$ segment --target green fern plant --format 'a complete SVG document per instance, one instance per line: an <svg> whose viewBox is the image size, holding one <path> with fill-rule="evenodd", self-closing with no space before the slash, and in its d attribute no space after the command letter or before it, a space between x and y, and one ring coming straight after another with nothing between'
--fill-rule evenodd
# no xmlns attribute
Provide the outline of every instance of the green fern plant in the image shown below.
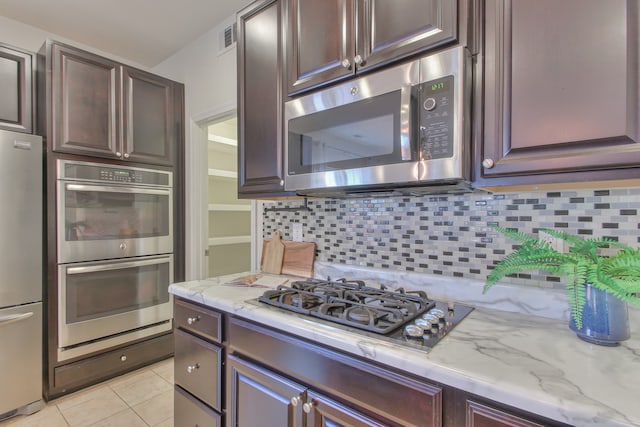
<svg viewBox="0 0 640 427"><path fill-rule="evenodd" d="M585 238L552 229L539 229L568 243L568 253L558 252L546 241L515 230L496 226L494 228L505 236L520 243L519 247L499 262L487 277L483 292L484 293L505 276L528 270L542 270L565 278L566 293L573 318L578 329L582 329L582 311L585 301L585 285L589 284L613 295L623 301L640 306L640 250L606 238ZM600 254L601 248L612 248L616 250L615 255L605 256Z"/></svg>

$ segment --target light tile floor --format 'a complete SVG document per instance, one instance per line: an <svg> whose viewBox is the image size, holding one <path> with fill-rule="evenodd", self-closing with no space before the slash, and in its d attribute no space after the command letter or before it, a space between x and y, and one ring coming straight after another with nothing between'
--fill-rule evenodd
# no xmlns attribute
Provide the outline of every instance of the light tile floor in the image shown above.
<svg viewBox="0 0 640 427"><path fill-rule="evenodd" d="M42 410L29 416L16 416L0 423L0 427L169 427L173 427L173 358L171 358L93 386L48 402Z"/></svg>

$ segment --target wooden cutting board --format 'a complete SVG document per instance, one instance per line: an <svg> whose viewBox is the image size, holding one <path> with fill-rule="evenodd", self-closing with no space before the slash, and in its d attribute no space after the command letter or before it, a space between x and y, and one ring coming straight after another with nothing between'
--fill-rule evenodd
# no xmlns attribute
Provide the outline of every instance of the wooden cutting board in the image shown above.
<svg viewBox="0 0 640 427"><path fill-rule="evenodd" d="M271 240L264 245L261 266L261 270L266 273L277 274L281 274L282 267L285 248L281 238L281 234L280 230L276 230L273 234Z"/></svg>
<svg viewBox="0 0 640 427"><path fill-rule="evenodd" d="M307 278L313 277L315 253L315 243L311 242L280 241L284 244L284 251L281 271L280 274L292 275ZM263 252L262 259L265 260L265 250L271 241L265 240L263 244ZM263 268L262 271L266 272Z"/></svg>

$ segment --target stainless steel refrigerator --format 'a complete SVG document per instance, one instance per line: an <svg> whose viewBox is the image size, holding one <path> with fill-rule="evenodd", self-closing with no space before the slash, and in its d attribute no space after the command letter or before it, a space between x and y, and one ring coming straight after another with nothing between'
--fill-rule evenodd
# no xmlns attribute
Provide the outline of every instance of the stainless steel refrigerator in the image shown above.
<svg viewBox="0 0 640 427"><path fill-rule="evenodd" d="M43 355L42 346L43 305L42 300L43 276L43 150L41 137L33 135L0 130L0 352L0 420L18 414L29 414L42 408Z"/></svg>

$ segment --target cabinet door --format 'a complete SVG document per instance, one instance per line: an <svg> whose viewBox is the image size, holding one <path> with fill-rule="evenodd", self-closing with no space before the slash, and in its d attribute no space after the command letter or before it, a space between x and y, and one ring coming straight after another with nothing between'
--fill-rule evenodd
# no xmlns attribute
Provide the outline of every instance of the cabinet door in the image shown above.
<svg viewBox="0 0 640 427"><path fill-rule="evenodd" d="M52 124L53 128L52 145L54 151L65 152L103 157L118 158L117 154L120 146L120 133L118 116L120 101L119 73L120 69L118 63L96 55L66 46L53 44L52 49Z"/></svg>
<svg viewBox="0 0 640 427"><path fill-rule="evenodd" d="M354 62L355 40L355 0L339 0L327 1L305 0L287 0L287 19L288 29L286 53L287 51L287 71L288 93L292 94L322 84L331 82L352 75L355 70Z"/></svg>
<svg viewBox="0 0 640 427"><path fill-rule="evenodd" d="M543 427L543 425L514 415L504 411L493 408L471 401L467 401L467 416L466 427Z"/></svg>
<svg viewBox="0 0 640 427"><path fill-rule="evenodd" d="M123 153L123 158L139 162L171 165L173 158L173 150L175 146L176 134L173 113L173 82L158 76L123 66L122 78L123 84L123 132L124 136Z"/></svg>
<svg viewBox="0 0 640 427"><path fill-rule="evenodd" d="M27 52L18 50L7 46L0 45L0 95L0 129L31 133L33 128L33 55Z"/></svg>
<svg viewBox="0 0 640 427"><path fill-rule="evenodd" d="M485 13L483 146L478 161L477 185L484 186L494 184L532 184L554 182L576 182L589 180L639 178L640 150L640 94L638 90L639 72L639 14L636 1L616 0L604 2L597 0L487 0Z"/></svg>
<svg viewBox="0 0 640 427"><path fill-rule="evenodd" d="M238 14L238 105L239 109L238 142L239 151L238 184L239 198L282 192L284 188L283 141L282 55L281 6L280 0L264 0L252 4Z"/></svg>
<svg viewBox="0 0 640 427"><path fill-rule="evenodd" d="M303 408L305 412L309 410L307 414L307 426L312 427L337 426L366 427L382 427L386 424L382 424L364 415L334 401L316 393L309 391L307 394L307 402Z"/></svg>
<svg viewBox="0 0 640 427"><path fill-rule="evenodd" d="M301 402L305 388L269 371L230 355L227 359L227 401L226 408L227 426L261 426L265 425L276 426L301 427L303 422ZM299 404L294 406L291 402L291 398L300 398Z"/></svg>
<svg viewBox="0 0 640 427"><path fill-rule="evenodd" d="M405 0L391 2L387 0L361 0L358 4L358 29L356 55L361 57L363 62L357 65L359 69L371 68L412 55L436 46L455 41L457 37L457 2L445 0Z"/></svg>

